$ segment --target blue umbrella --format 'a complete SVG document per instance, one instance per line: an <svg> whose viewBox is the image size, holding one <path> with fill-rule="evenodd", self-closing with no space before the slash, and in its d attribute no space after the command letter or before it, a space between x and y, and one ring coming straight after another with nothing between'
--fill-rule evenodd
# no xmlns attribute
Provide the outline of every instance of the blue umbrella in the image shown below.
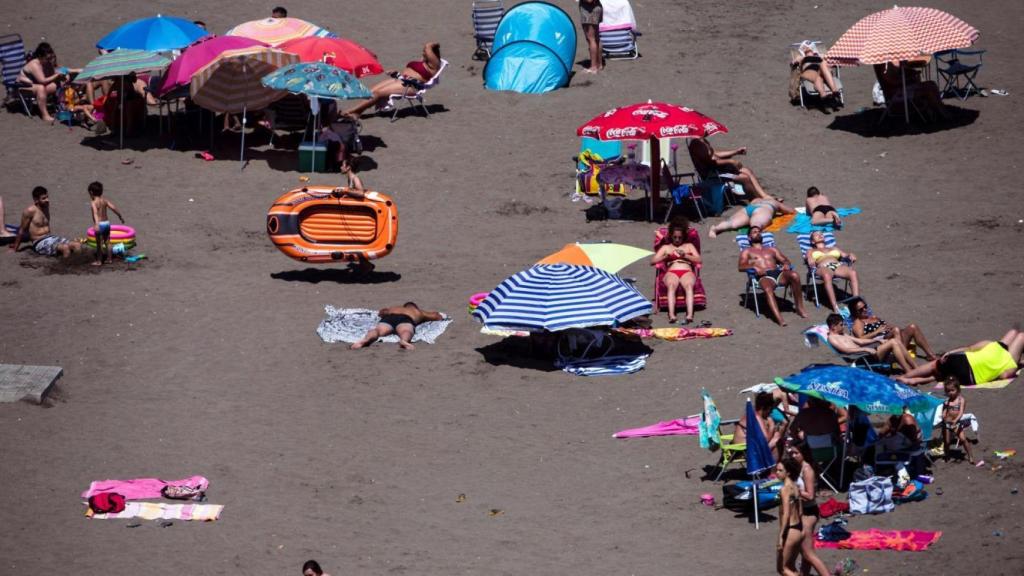
<svg viewBox="0 0 1024 576"><path fill-rule="evenodd" d="M759 423L752 403L748 397L746 405L746 431L746 468L748 475L753 477L755 527L759 529L758 495L757 494L758 480L761 474L775 465L775 461L770 448Z"/></svg>
<svg viewBox="0 0 1024 576"><path fill-rule="evenodd" d="M631 285L615 275L600 269L588 266L555 264L551 265L536 265L507 278L484 299L473 313L473 317L490 329L506 329L536 331L555 331L596 326L614 326L636 317L651 313L651 303Z"/></svg>
<svg viewBox="0 0 1024 576"><path fill-rule="evenodd" d="M262 78L261 82L265 87L313 97L333 99L363 99L372 97L371 91L351 74L337 67L321 62L292 64L278 69Z"/></svg>
<svg viewBox="0 0 1024 576"><path fill-rule="evenodd" d="M865 412L879 414L901 414L905 405L914 414L933 414L936 407L943 401L877 373L862 369L842 366L828 365L810 367L797 374L775 379L778 385L787 390L812 396L844 408L854 405ZM931 420L924 421L919 417L920 422L930 424Z"/></svg>
<svg viewBox="0 0 1024 576"><path fill-rule="evenodd" d="M177 17L157 15L157 16L129 22L119 27L97 42L97 47L105 50L130 49L153 51L168 51L184 48L199 39L209 35L207 31L194 24L192 21Z"/></svg>

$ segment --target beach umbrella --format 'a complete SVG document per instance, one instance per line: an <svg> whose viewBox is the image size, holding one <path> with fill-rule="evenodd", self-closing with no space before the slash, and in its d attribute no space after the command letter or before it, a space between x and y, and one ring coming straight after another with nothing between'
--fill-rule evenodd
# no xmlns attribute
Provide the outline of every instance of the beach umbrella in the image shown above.
<svg viewBox="0 0 1024 576"><path fill-rule="evenodd" d="M186 47L179 57L172 62L163 77L163 81L157 91L157 95L162 95L179 87L190 84L193 74L225 51L254 47L267 47L265 43L248 38L236 36L208 36Z"/></svg>
<svg viewBox="0 0 1024 576"><path fill-rule="evenodd" d="M552 265L536 265L507 278L487 295L473 313L473 317L490 329L511 329L533 331L551 331L598 326L614 326L631 319L651 312L651 303L631 285L615 275L595 267L556 264Z"/></svg>
<svg viewBox="0 0 1024 576"><path fill-rule="evenodd" d="M310 98L312 109L314 113L314 126L318 126L319 106L318 98L335 99L363 99L372 97L372 92L347 71L323 62L309 62L288 65L274 71L260 80L264 87L305 95ZM312 165L315 165L315 148Z"/></svg>
<svg viewBox="0 0 1024 576"><path fill-rule="evenodd" d="M156 51L167 51L180 49L210 34L189 20L177 17L158 15L157 16L133 21L122 25L97 42L96 47L106 50L129 49Z"/></svg>
<svg viewBox="0 0 1024 576"><path fill-rule="evenodd" d="M933 412L936 406L942 403L941 399L919 391L880 374L864 369L833 365L811 366L799 373L774 380L780 387L790 391L815 397L843 408L854 406L869 414L901 414L905 406L915 413L925 414Z"/></svg>
<svg viewBox="0 0 1024 576"><path fill-rule="evenodd" d="M748 396L746 404L746 420L747 424L746 445L746 471L752 478L755 525L755 529L759 529L758 490L758 483L761 475L776 464L770 448L759 423L752 402Z"/></svg>
<svg viewBox="0 0 1024 576"><path fill-rule="evenodd" d="M190 95L197 105L217 113L242 113L242 138L240 160L244 162L244 147L246 116L248 109L258 110L285 96L284 92L265 87L261 82L262 78L282 66L295 63L298 59L295 55L268 47L252 47L225 51L193 74L190 85Z"/></svg>
<svg viewBox="0 0 1024 576"><path fill-rule="evenodd" d="M276 46L293 39L312 36L321 37L335 37L333 33L312 23L296 18L266 18L242 23L227 31L225 35L247 37L263 42L272 46Z"/></svg>
<svg viewBox="0 0 1024 576"><path fill-rule="evenodd" d="M373 52L351 40L336 38L327 38L312 36L293 39L283 43L278 46L282 50L296 54L302 62L324 62L345 70L357 78L383 73L383 68Z"/></svg>
<svg viewBox="0 0 1024 576"><path fill-rule="evenodd" d="M565 245L562 249L540 260L536 264L567 264L592 266L614 274L636 261L652 255L651 251L627 245L611 243L589 243L585 244L576 243Z"/></svg>
<svg viewBox="0 0 1024 576"><path fill-rule="evenodd" d="M827 62L841 66L852 66L881 64L894 61L904 62L929 57L934 53L945 50L969 47L978 39L979 31L955 16L934 8L893 6L893 8L874 13L863 18L846 31L826 53L825 58ZM909 123L909 103L904 98L905 120ZM906 80L904 71L903 80L904 93L906 91Z"/></svg>
<svg viewBox="0 0 1024 576"><path fill-rule="evenodd" d="M155 53L142 50L119 49L99 56L87 64L76 77L74 82L79 83L107 78L122 77L135 73L150 72L160 70L168 66L171 61L167 58ZM124 124L124 94L127 89L133 89L124 85L122 80L122 85L119 91L120 99L120 121L119 125L120 139L119 147L123 148Z"/></svg>
<svg viewBox="0 0 1024 576"><path fill-rule="evenodd" d="M650 216L653 221L654 208L658 201L660 192L660 149L658 138L700 138L714 134L729 132L726 127L713 119L687 107L648 100L646 103L639 103L612 109L591 119L577 129L577 135L606 141L613 140L649 140L651 144L651 201Z"/></svg>

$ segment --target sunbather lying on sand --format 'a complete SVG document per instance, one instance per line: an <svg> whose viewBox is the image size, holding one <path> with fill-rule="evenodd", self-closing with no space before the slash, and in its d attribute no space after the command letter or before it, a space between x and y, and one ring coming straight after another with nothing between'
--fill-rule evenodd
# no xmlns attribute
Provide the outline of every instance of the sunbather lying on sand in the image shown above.
<svg viewBox="0 0 1024 576"><path fill-rule="evenodd" d="M763 229L770 225L776 213L783 214L791 214L796 213L794 209L773 198L759 198L751 201L747 206L739 207L729 218L712 226L709 230L708 237L715 238L721 232L743 228L749 226Z"/></svg>
<svg viewBox="0 0 1024 576"><path fill-rule="evenodd" d="M828 197L820 192L817 187L812 186L807 189L805 204L806 213L810 216L812 225L819 225L832 224L839 230L842 226L842 222L835 208L831 203Z"/></svg>
<svg viewBox="0 0 1024 576"><path fill-rule="evenodd" d="M914 369L896 379L908 385L926 384L951 377L956 378L962 386L970 386L1013 377L1021 367L1021 358L1024 351L1024 332L1011 328L1000 341L980 341L968 347L951 350L937 359Z"/></svg>
<svg viewBox="0 0 1024 576"><path fill-rule="evenodd" d="M380 320L375 328L369 330L363 339L353 344L351 349L359 349L375 341L379 338L393 333L397 334L400 340L399 344L402 349L411 350L415 348L411 341L415 331L415 326L427 321L438 321L445 318L438 311L428 311L420 309L416 303L410 301L400 306L379 309Z"/></svg>

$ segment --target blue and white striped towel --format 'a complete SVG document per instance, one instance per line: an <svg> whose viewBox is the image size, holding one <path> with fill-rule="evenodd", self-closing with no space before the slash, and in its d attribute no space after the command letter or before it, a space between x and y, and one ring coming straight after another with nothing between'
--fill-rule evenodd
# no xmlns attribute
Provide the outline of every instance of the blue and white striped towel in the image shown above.
<svg viewBox="0 0 1024 576"><path fill-rule="evenodd" d="M610 356L589 360L567 361L557 360L555 365L564 371L579 376L599 376L629 374L637 372L645 367L648 354L634 356L628 355Z"/></svg>

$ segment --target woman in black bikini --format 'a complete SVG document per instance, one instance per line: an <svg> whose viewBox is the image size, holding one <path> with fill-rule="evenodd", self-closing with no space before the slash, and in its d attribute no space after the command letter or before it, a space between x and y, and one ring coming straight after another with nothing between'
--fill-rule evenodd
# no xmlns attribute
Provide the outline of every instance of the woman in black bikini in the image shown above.
<svg viewBox="0 0 1024 576"><path fill-rule="evenodd" d="M909 349L912 342L921 349L927 360L935 360L937 356L924 335L922 330L915 324L911 323L901 328L897 326L890 326L883 320L872 314L868 309L866 302L861 297L856 297L849 301L849 306L853 319L853 332L856 337L871 339L880 338L884 341L893 338L899 338L905 347Z"/></svg>
<svg viewBox="0 0 1024 576"><path fill-rule="evenodd" d="M826 98L831 99L831 106L835 109L839 108L838 90L830 69L816 49L813 44L803 43L800 48L801 57L799 63L801 79L811 82L820 96L823 104Z"/></svg>
<svg viewBox="0 0 1024 576"><path fill-rule="evenodd" d="M385 72L390 78L380 81L371 88L372 94L370 99L344 112L344 115L358 119L364 111L372 107L385 105L391 95L412 94L419 90L437 74L441 68L440 45L436 42L424 44L421 61L409 61L402 71L392 70Z"/></svg>
<svg viewBox="0 0 1024 576"><path fill-rule="evenodd" d="M667 289L668 305L668 317L670 324L678 321L675 309L677 292L680 287L684 290L686 298L686 315L683 325L693 322L693 292L696 281L696 268L701 262L701 257L695 246L687 241L689 230L688 222L684 219L674 219L668 228L666 240L659 248L651 260L651 265L664 264L666 268L661 280Z"/></svg>
<svg viewBox="0 0 1024 576"><path fill-rule="evenodd" d="M804 442L798 442L787 448L787 456L799 463L800 467L799 477L795 482L802 505L802 515L801 522L804 535L800 552L803 558L800 573L808 576L812 567L820 576L831 574L814 549L814 542L817 524L821 514L816 499L816 472L812 455L809 446Z"/></svg>
<svg viewBox="0 0 1024 576"><path fill-rule="evenodd" d="M802 507L796 482L800 475L801 465L794 458L785 457L777 464L775 469L776 477L783 479L784 484L780 494L781 502L781 512L779 518L780 530L777 545L777 571L784 576L797 576L796 560L804 538L802 522Z"/></svg>
<svg viewBox="0 0 1024 576"><path fill-rule="evenodd" d="M831 204L829 198L823 194L816 187L812 186L807 189L807 198L805 202L806 213L810 216L812 225L819 225L832 224L838 229L842 229L842 222L836 210Z"/></svg>

